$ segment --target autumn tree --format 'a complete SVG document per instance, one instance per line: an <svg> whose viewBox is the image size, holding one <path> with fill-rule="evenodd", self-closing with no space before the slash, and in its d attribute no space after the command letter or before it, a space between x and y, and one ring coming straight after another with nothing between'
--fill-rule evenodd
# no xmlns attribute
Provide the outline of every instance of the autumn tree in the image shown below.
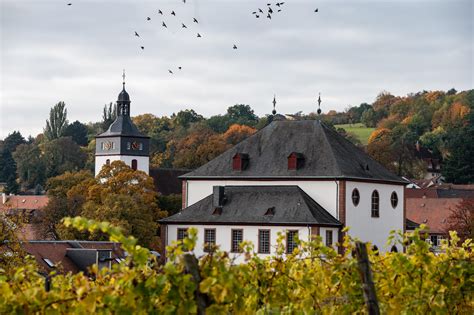
<svg viewBox="0 0 474 315"><path fill-rule="evenodd" d="M456 231L458 235L461 239L463 241L467 239L474 239L474 199L463 199L461 202L452 209L451 208L451 213L447 219L447 225L446 232L452 231Z"/></svg>
<svg viewBox="0 0 474 315"><path fill-rule="evenodd" d="M223 137L226 142L227 143L231 145L235 145L253 134L257 131L256 129L245 125L234 124L229 127L229 128L223 135Z"/></svg>
<svg viewBox="0 0 474 315"><path fill-rule="evenodd" d="M157 194L154 190L153 178L141 171L135 171L121 161L115 161L108 165L104 165L97 177L94 184L88 187L87 197L82 210L81 215L96 220L108 221L122 228L126 234L136 236L141 244L150 247L157 248L159 243L157 220L166 216L166 212L160 210L157 203Z"/></svg>
<svg viewBox="0 0 474 315"><path fill-rule="evenodd" d="M68 125L67 115L67 111L66 106L64 102L59 102L50 109L49 119L46 122L46 126L44 129L44 135L48 140L52 140L57 139L64 136L66 129Z"/></svg>

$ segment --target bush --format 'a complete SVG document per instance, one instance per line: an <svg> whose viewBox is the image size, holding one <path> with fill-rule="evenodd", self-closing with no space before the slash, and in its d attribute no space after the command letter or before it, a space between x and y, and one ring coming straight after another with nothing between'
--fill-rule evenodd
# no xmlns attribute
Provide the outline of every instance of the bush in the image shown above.
<svg viewBox="0 0 474 315"><path fill-rule="evenodd" d="M93 270L94 280L82 274L55 275L52 279L52 288L48 293L44 289L44 278L38 274L35 265L24 265L11 274L3 272L0 276L0 313L60 313L89 314L94 312L103 313L141 314L150 313L197 313L201 307L206 307L206 313L364 313L365 307L361 282L357 267L357 260L350 255L355 243L347 236L344 242L345 254L338 254L334 249L324 246L319 237L310 242L299 242L298 248L290 255L284 255L284 235L279 239L277 255L263 259L255 255L252 244L242 243L242 250L247 263L235 265L228 254L217 250L211 254L201 257L193 270L190 265L194 258L192 250L196 241L196 231L192 228L187 239L168 247L168 262L163 265L158 265L148 250L137 245L137 241L131 237L124 237L120 230L107 223L99 223L80 218L66 219L65 224L82 230L101 231L109 235L111 241L121 242L124 249L130 254L124 262L114 265L111 270ZM403 242L406 246L406 253L388 253L379 255L368 249L381 313L470 313L473 308L473 265L472 244L469 239L459 246L456 234L452 232L450 243L443 243L443 253L434 255L416 230L412 235L392 234L389 243ZM184 247L192 251L184 253Z"/></svg>

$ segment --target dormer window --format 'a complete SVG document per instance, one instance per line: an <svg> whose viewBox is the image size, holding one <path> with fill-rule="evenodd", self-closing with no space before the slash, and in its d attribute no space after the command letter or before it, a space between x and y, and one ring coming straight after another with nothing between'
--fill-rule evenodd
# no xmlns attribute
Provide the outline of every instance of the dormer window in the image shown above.
<svg viewBox="0 0 474 315"><path fill-rule="evenodd" d="M295 152L292 152L288 157L288 170L296 170L302 168L304 165L304 158L303 154Z"/></svg>
<svg viewBox="0 0 474 315"><path fill-rule="evenodd" d="M249 162L249 158L248 154L242 153L236 153L233 158L232 165L233 170L236 171L242 171L248 168Z"/></svg>
<svg viewBox="0 0 474 315"><path fill-rule="evenodd" d="M267 216L271 216L275 215L275 207L271 207L267 209L264 215Z"/></svg>

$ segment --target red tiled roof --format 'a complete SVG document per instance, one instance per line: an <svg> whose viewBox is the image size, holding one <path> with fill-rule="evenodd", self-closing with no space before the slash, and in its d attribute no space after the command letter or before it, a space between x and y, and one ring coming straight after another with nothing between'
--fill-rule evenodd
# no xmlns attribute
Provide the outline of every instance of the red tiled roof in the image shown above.
<svg viewBox="0 0 474 315"><path fill-rule="evenodd" d="M112 250L111 258L124 257L124 252L121 248L119 243L107 242L67 241L32 241L28 242L24 242L23 247L26 252L31 255L34 256L41 270L48 273L55 269L48 266L44 259L48 259L57 266L56 270L65 273L71 272L76 273L80 271L78 267L70 258L66 256L67 249L75 248L73 246L80 246L81 248L92 249L108 249Z"/></svg>
<svg viewBox="0 0 474 315"><path fill-rule="evenodd" d="M461 202L462 198L406 198L406 215L408 219L420 224L426 224L429 228L431 233L445 233L447 219L450 215L452 210Z"/></svg>
<svg viewBox="0 0 474 315"><path fill-rule="evenodd" d="M436 188L422 188L420 189L410 188L405 190L405 197L408 198L424 198L422 197L431 198L436 198L438 197L437 190Z"/></svg>
<svg viewBox="0 0 474 315"><path fill-rule="evenodd" d="M0 211L6 211L12 209L38 210L43 208L47 205L49 198L45 195L12 195L10 196L6 196L7 199L5 203L3 203L3 200L0 200Z"/></svg>

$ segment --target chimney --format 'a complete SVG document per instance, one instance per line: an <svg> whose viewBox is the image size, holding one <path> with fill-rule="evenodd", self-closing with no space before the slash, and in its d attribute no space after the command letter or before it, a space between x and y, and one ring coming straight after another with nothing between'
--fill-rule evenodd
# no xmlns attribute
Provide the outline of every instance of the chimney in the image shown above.
<svg viewBox="0 0 474 315"><path fill-rule="evenodd" d="M222 208L224 204L225 200L225 187L223 186L213 186L213 207L216 208Z"/></svg>

